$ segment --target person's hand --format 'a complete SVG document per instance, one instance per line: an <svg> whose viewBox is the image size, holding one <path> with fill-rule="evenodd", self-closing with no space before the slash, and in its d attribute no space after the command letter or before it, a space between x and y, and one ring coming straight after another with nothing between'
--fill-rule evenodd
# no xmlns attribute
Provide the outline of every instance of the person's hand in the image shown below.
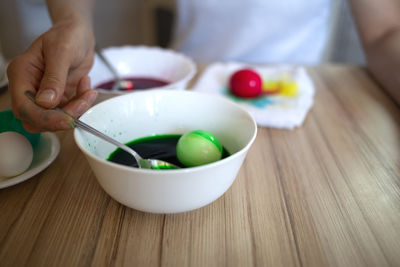
<svg viewBox="0 0 400 267"><path fill-rule="evenodd" d="M31 132L66 130L73 126L71 118L61 113L50 109L56 107L60 107L65 111L75 117L79 117L83 113L92 105L98 93L90 88L90 80L87 75L93 63L95 41L91 28L83 23L71 20L58 23L42 35L22 54L16 57L10 64L7 70L12 101L12 111L21 120L25 129ZM36 103L32 102L25 94L26 90L36 94Z"/></svg>

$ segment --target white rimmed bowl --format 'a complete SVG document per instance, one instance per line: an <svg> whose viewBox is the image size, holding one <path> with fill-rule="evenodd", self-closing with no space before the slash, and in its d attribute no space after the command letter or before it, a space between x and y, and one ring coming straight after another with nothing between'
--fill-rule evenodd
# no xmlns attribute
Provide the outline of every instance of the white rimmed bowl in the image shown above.
<svg viewBox="0 0 400 267"><path fill-rule="evenodd" d="M152 88L153 89L185 89L188 83L196 73L197 69L196 65L191 58L172 50L158 47L138 46L122 46L118 47L109 47L102 50L103 54L111 63L122 78L130 78L134 77L155 79L170 82L166 85ZM89 73L93 89L106 82L113 80L113 75L97 55L95 55L93 67ZM104 93L121 94L136 92L136 90L130 91L115 91L99 88L97 90Z"/></svg>
<svg viewBox="0 0 400 267"><path fill-rule="evenodd" d="M121 165L105 160L116 147L78 128L74 130L74 137L78 146L85 155L102 188L115 200L127 206L138 210L155 213L174 213L188 211L202 207L212 202L225 193L234 181L246 155L256 136L257 130L256 123L250 114L236 104L222 97L188 91L164 90L160 89L139 92L115 97L94 106L81 116L81 120L123 143L142 137L158 134L182 134L188 131L199 129L207 130L215 134L225 148L232 154L228 157L213 163L197 167L174 170L154 170L140 169Z"/></svg>

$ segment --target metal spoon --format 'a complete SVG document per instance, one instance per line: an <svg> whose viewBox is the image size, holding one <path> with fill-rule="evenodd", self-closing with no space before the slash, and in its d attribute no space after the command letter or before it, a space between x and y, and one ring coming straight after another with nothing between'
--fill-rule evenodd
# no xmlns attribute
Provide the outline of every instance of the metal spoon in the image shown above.
<svg viewBox="0 0 400 267"><path fill-rule="evenodd" d="M132 155L140 168L147 169L179 169L179 167L175 165L162 160L154 159L144 159L136 152L131 148L108 136L104 134L76 118L75 118L58 107L53 109L62 112L70 117L74 120L75 127L78 127L118 147L123 150ZM29 98L35 103L35 95L30 91L25 91L25 95Z"/></svg>
<svg viewBox="0 0 400 267"><path fill-rule="evenodd" d="M110 71L112 74L114 78L114 83L112 87L112 90L122 90L124 91L133 89L133 84L131 81L125 80L121 78L116 70L112 65L106 58L103 54L101 50L96 46L95 49L95 51L99 57L106 66Z"/></svg>

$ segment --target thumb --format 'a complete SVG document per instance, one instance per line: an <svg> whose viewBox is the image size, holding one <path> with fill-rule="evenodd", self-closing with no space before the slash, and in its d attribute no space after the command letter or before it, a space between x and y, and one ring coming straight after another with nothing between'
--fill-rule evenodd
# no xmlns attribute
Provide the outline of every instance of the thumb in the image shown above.
<svg viewBox="0 0 400 267"><path fill-rule="evenodd" d="M52 108L57 106L60 102L64 93L64 90L66 85L67 77L70 66L69 60L64 56L53 56L45 60L45 68L44 72L36 98L36 103L41 106L47 108Z"/></svg>

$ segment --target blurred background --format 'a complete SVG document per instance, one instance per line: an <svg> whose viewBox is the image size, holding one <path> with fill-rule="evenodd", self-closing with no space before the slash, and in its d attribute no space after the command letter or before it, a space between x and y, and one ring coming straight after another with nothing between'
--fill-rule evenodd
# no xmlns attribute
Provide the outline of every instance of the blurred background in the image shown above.
<svg viewBox="0 0 400 267"><path fill-rule="evenodd" d="M175 0L116 0L112 1L102 0L97 0L95 10L95 33L98 45L102 47L123 45L128 44L132 45L141 44L168 47L175 16ZM25 50L33 40L49 28L51 24L44 0L0 0L0 78L4 73L6 62ZM359 65L365 65L364 56L346 0L332 0L334 6L331 18L330 37L324 56L324 62L335 62Z"/></svg>

